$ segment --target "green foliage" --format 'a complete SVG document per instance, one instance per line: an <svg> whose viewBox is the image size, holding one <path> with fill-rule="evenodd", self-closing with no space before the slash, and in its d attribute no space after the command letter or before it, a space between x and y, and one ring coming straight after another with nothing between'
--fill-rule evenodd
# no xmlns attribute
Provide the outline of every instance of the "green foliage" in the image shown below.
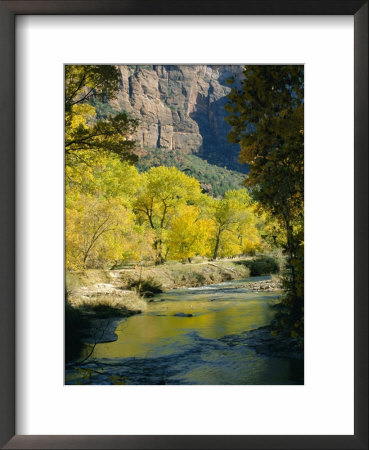
<svg viewBox="0 0 369 450"><path fill-rule="evenodd" d="M77 157L76 152L91 150L100 151L102 150L117 154L123 159L136 162L137 158L133 152L136 142L129 137L135 132L138 125L137 121L129 118L125 111L115 114L96 117L96 110L91 104L95 100L103 101L109 98L114 98L119 87L119 71L115 66L105 65L101 66L83 65L65 65L65 140L66 164L72 164L76 159L81 159L81 153Z"/></svg>
<svg viewBox="0 0 369 450"><path fill-rule="evenodd" d="M117 109L113 108L109 101L102 101L97 97L91 97L88 102L91 106L95 108L96 113L96 117L98 120L101 119L106 119L110 116L114 116L120 112L126 112L124 111L118 111Z"/></svg>
<svg viewBox="0 0 369 450"><path fill-rule="evenodd" d="M244 263L250 270L250 276L259 276L273 274L278 273L280 270L279 262L274 258L267 256L262 256L264 257L259 257L250 261L245 261Z"/></svg>
<svg viewBox="0 0 369 450"><path fill-rule="evenodd" d="M304 89L304 83L303 66L247 66L244 72L245 78L242 84L242 89L233 88L229 96L230 101L226 107L230 114L227 118L228 123L233 127L228 137L230 141L239 143L241 147L240 158L241 162L246 162L251 169L245 183L252 188L254 198L276 215L282 217L303 216L303 192L304 122L304 105L303 101Z"/></svg>
<svg viewBox="0 0 369 450"><path fill-rule="evenodd" d="M130 119L126 113L120 113L113 116L109 116L107 120L98 120L94 122L91 119L89 125L88 122L76 124L74 115L80 115L81 111L76 111L73 107L71 117L66 118L65 150L67 154L73 154L73 152L84 150L103 150L117 154L123 159L127 160L136 161L137 157L132 153L136 146L135 141L126 138L135 132L138 123L134 120Z"/></svg>
<svg viewBox="0 0 369 450"><path fill-rule="evenodd" d="M175 167L189 175L194 177L199 180L204 191L216 197L224 195L227 190L234 189L238 189L242 186L244 175L236 171L230 170L210 164L206 161L195 155L191 154L184 154L177 151L169 151L161 149L147 149L147 154L140 157L136 167L141 171L147 171L150 167L161 166Z"/></svg>
<svg viewBox="0 0 369 450"><path fill-rule="evenodd" d="M115 96L119 86L119 71L116 66L108 65L65 65L65 113L70 114L73 106L79 103L85 103L92 97L97 97L103 100L107 96L111 98Z"/></svg>
<svg viewBox="0 0 369 450"><path fill-rule="evenodd" d="M226 119L233 129L229 134L229 141L241 144L240 161L249 164L250 171L245 182L253 196L266 211L270 213L275 222L272 226L273 240L281 242L287 255L288 274L285 285L287 292L284 302L288 310L288 315L298 319L299 327L293 326L292 335L298 334L302 337L303 294L304 196L304 67L297 65L289 66L285 65L271 66L254 65L245 67L243 84L232 88L226 109L230 114Z"/></svg>

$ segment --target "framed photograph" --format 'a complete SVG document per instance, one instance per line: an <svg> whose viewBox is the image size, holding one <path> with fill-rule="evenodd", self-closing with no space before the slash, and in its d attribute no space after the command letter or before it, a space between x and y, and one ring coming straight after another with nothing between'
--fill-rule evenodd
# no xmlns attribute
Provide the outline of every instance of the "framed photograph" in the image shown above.
<svg viewBox="0 0 369 450"><path fill-rule="evenodd" d="M138 2L133 5L122 1L1 1L1 132L2 228L1 373L0 444L6 448L161 448L368 449L368 312L367 308L368 234L368 4L364 1L282 2L190 3L180 4Z"/></svg>

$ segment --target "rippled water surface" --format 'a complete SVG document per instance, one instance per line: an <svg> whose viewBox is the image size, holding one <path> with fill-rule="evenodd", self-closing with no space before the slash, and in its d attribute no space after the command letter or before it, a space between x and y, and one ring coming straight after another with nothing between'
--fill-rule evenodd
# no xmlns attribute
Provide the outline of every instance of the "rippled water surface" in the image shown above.
<svg viewBox="0 0 369 450"><path fill-rule="evenodd" d="M235 335L269 324L273 317L275 311L270 307L278 301L278 292L257 292L249 290L245 285L248 280L242 280L216 285L172 290L155 297L155 301L150 303L146 312L120 321L115 332L119 338L114 342L97 344L91 357L81 366L68 368L66 375L66 383L109 384L113 383L130 384L300 384L302 375L302 362L287 358L273 357L259 354L246 345L229 339L221 341L224 336ZM91 347L86 345L86 353L91 352ZM259 277L252 280L266 279L269 277Z"/></svg>

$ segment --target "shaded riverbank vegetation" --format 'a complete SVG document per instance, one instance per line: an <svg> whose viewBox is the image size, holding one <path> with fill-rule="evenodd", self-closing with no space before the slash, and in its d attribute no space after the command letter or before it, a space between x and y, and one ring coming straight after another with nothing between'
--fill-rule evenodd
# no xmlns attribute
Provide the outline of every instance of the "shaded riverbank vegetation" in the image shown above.
<svg viewBox="0 0 369 450"><path fill-rule="evenodd" d="M240 87L233 78L228 81L233 86L225 109L230 113L226 120L232 127L229 137L230 141L240 144L240 161L248 164L250 170L244 184L249 188L252 197L274 220L274 229L269 235L286 254L288 272L284 282L285 294L283 298L284 309L275 325L275 333L289 330L292 337L299 337L302 346L304 331L304 67L297 65L290 66L286 65L271 66L251 65L245 67L243 80Z"/></svg>

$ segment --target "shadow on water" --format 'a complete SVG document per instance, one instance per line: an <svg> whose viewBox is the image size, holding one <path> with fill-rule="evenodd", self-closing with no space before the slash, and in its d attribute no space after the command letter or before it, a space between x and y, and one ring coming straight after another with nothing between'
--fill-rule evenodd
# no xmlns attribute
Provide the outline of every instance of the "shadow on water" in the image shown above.
<svg viewBox="0 0 369 450"><path fill-rule="evenodd" d="M147 312L120 321L115 332L119 338L114 342L97 344L91 358L77 368L71 364L66 369L66 384L117 384L115 380L120 380L122 384L269 384L303 384L303 361L289 358L268 356L258 353L245 341L235 342L223 337L239 336L246 331L268 325L275 315L272 306L278 302L278 292L259 292L251 291L244 286L247 280L197 288L179 289L160 294L154 302L149 304ZM90 346L86 345L85 352L89 351ZM268 277L257 277L264 280Z"/></svg>

